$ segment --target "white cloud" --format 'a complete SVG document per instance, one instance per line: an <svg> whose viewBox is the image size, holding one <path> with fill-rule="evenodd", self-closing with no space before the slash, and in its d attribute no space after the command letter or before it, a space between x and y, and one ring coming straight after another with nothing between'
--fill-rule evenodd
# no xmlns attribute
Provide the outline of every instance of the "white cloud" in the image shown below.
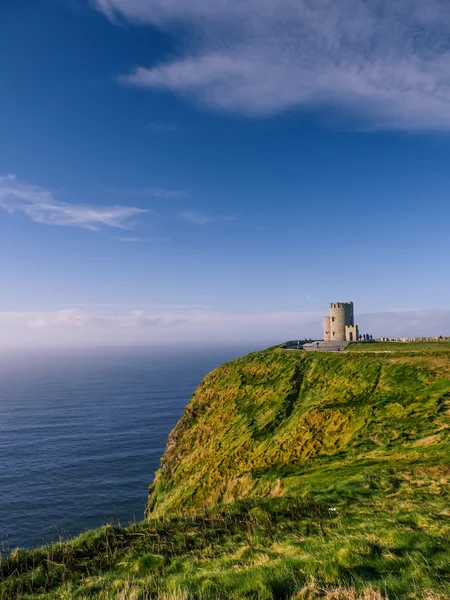
<svg viewBox="0 0 450 600"><path fill-rule="evenodd" d="M184 210L179 212L179 217L181 218L190 224L197 225L205 225L212 222L217 221L221 221L234 220L234 217L226 216L216 216L196 211L190 210Z"/></svg>
<svg viewBox="0 0 450 600"><path fill-rule="evenodd" d="M207 224L211 222L212 218L206 214L195 211L180 211L179 216L184 220L191 224L199 225L203 225Z"/></svg>
<svg viewBox="0 0 450 600"><path fill-rule="evenodd" d="M133 207L117 206L108 207L82 204L73 204L62 202L56 199L50 191L31 185L20 182L14 175L0 177L0 209L10 213L20 212L26 215L34 221L41 224L81 227L92 230L97 230L102 226L127 229L132 226L134 218L149 211Z"/></svg>
<svg viewBox="0 0 450 600"><path fill-rule="evenodd" d="M450 53L448 42L450 31L450 3L443 0L280 0L92 0L97 8L113 21L121 17L137 24L150 24L184 37L184 50L180 57L162 64L137 66L133 72L120 78L123 83L148 88L159 88L186 95L213 108L252 115L267 115L298 106L328 105L370 118L371 126L406 129L450 129Z"/></svg>
<svg viewBox="0 0 450 600"><path fill-rule="evenodd" d="M134 188L129 189L117 189L111 190L115 193L140 197L151 197L165 199L177 199L184 198L187 196L186 192L179 190L175 190L164 188Z"/></svg>
<svg viewBox="0 0 450 600"><path fill-rule="evenodd" d="M77 309L67 309L49 313L44 313L33 315L29 318L26 313L12 313L11 318L16 320L16 322L26 323L27 327L37 329L41 329L49 327L84 327L88 326L111 327L133 327L137 328L158 327L172 327L184 322L184 317L173 315L160 315L156 316L146 315L144 311L133 311L131 315L119 316L105 316L91 315L83 312ZM3 313L3 318L5 321L5 313Z"/></svg>

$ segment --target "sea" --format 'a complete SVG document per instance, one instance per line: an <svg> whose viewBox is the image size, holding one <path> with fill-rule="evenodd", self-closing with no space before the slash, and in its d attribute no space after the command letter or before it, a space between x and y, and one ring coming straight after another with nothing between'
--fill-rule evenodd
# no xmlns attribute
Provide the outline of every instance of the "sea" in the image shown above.
<svg viewBox="0 0 450 600"><path fill-rule="evenodd" d="M128 348L12 351L0 353L0 553L5 556L16 547L29 548L71 537L106 523L126 525L143 519L148 489L165 448L167 436L180 417L187 402L204 375L221 364L259 348L226 346L211 348Z"/></svg>

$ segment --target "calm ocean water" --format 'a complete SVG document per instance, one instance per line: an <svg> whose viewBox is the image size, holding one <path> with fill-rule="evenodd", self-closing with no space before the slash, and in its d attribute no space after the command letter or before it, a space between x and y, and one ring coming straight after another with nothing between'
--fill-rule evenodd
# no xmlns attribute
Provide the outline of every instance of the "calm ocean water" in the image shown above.
<svg viewBox="0 0 450 600"><path fill-rule="evenodd" d="M175 425L195 388L206 373L221 364L256 348L237 348L176 350L124 349L48 352L13 353L0 355L0 553L6 553L17 546L28 547L74 535L107 522L126 524L143 518L148 486L158 465L169 432Z"/></svg>

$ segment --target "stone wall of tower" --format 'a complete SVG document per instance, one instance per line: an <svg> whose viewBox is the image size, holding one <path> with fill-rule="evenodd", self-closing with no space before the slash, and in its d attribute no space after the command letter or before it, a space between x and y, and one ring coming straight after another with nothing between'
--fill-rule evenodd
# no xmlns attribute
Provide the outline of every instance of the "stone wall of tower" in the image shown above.
<svg viewBox="0 0 450 600"><path fill-rule="evenodd" d="M354 325L355 326L348 326L348 324L345 328L346 341L351 342L353 342L358 341L359 337L359 333L358 326Z"/></svg>
<svg viewBox="0 0 450 600"><path fill-rule="evenodd" d="M330 341L346 341L346 326L353 327L354 325L353 302L338 303L330 303Z"/></svg>
<svg viewBox="0 0 450 600"><path fill-rule="evenodd" d="M330 316L326 316L325 315L323 324L324 330L324 341L330 341Z"/></svg>

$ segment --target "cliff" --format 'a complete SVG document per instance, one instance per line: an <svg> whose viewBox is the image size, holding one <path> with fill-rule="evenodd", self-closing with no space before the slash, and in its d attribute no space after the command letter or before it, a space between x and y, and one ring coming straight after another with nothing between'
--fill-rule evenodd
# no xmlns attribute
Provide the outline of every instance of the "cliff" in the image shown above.
<svg viewBox="0 0 450 600"><path fill-rule="evenodd" d="M449 435L450 384L448 355L439 346L436 352L393 352L364 352L326 353L289 351L277 348L251 354L222 366L206 376L187 405L184 415L170 435L160 468L151 487L147 513L156 515L248 498L293 495L323 497L330 489L335 500L357 492L366 495L367 481L373 486L385 471L395 468L399 486L407 485L417 465L441 468L445 455L450 456ZM369 348L355 345L354 349Z"/></svg>

